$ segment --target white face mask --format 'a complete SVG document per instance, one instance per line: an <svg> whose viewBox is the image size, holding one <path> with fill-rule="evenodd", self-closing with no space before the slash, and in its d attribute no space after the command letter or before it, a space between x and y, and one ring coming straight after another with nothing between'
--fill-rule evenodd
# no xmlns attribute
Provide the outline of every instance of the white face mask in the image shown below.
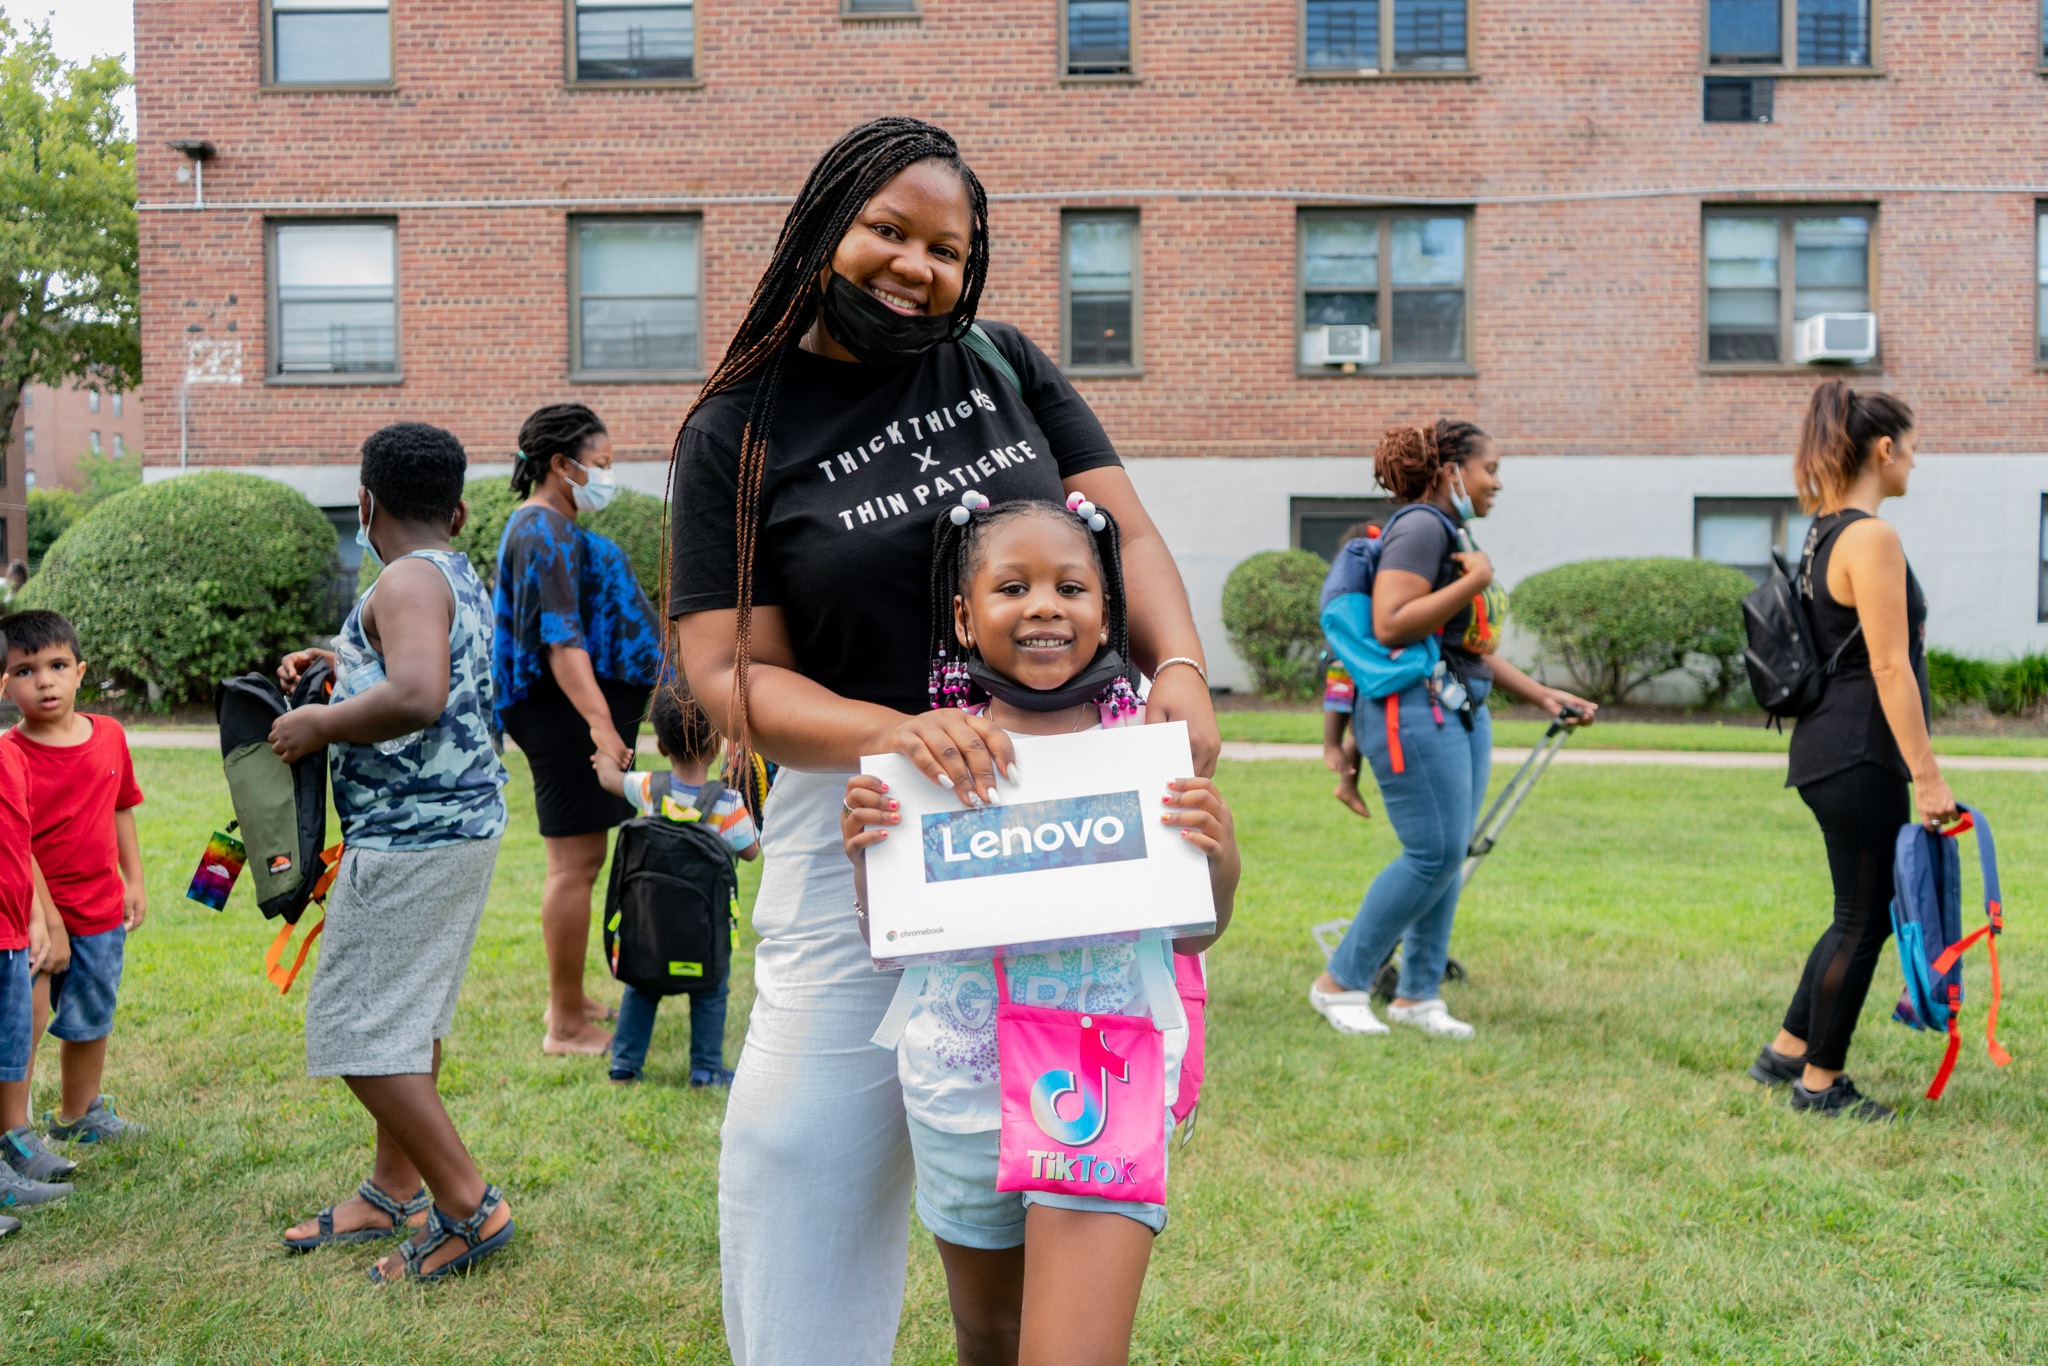
<svg viewBox="0 0 2048 1366"><path fill-rule="evenodd" d="M586 474L588 480L585 484L573 487L572 497L577 509L593 512L601 511L612 501L617 489L615 477L611 469L587 467L571 459L571 464Z"/></svg>

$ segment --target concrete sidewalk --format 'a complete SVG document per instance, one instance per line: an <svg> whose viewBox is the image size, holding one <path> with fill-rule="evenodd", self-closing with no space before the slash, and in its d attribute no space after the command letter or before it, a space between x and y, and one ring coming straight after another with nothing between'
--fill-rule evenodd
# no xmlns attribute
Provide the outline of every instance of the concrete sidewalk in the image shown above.
<svg viewBox="0 0 2048 1366"><path fill-rule="evenodd" d="M1782 770L1787 762L1784 754L1716 751L1578 749L1568 744L1555 755L1553 763L1575 765L1652 765L1701 768ZM130 728L127 733L131 747L154 749L218 749L217 733L211 729L190 728L170 729ZM1309 744L1224 742L1222 755L1229 760L1321 760L1321 746ZM1942 768L1957 771L2000 771L2048 773L2048 758L1995 756L1941 756ZM1531 752L1528 748L1500 747L1492 752L1495 764L1521 764ZM654 753L652 734L643 734L639 746L640 753Z"/></svg>

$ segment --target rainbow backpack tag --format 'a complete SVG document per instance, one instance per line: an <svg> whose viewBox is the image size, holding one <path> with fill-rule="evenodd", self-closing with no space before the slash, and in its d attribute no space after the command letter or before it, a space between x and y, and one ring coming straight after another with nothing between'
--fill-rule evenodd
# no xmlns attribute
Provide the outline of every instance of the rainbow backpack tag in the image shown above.
<svg viewBox="0 0 2048 1366"><path fill-rule="evenodd" d="M236 823L231 822L229 831L215 831L203 851L186 893L188 898L217 911L222 910L235 882L246 864L246 851L242 841L231 833Z"/></svg>
<svg viewBox="0 0 2048 1366"><path fill-rule="evenodd" d="M1037 1191L1159 1204L1165 1201L1166 1133L1164 1040L1160 1027L1147 1017L1087 1013L1012 1003L1003 959L993 962L998 994L997 1027L1001 1101L997 1191ZM1138 947L1149 1000L1178 1017L1181 1001L1158 956L1161 946L1148 942Z"/></svg>

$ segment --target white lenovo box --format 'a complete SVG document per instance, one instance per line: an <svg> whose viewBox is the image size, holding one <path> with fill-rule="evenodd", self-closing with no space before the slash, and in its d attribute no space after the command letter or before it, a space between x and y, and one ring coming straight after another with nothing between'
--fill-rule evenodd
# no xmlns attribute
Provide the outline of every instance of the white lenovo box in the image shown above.
<svg viewBox="0 0 2048 1366"><path fill-rule="evenodd" d="M1174 827L1160 823L1168 782L1194 773L1186 725L1177 722L1096 730L1059 737L1013 736L1020 782L998 781L999 805L969 808L898 755L863 757L862 772L881 777L900 806L901 823L865 854L872 956L879 969L1056 948L1212 933L1215 921L1206 857Z"/></svg>

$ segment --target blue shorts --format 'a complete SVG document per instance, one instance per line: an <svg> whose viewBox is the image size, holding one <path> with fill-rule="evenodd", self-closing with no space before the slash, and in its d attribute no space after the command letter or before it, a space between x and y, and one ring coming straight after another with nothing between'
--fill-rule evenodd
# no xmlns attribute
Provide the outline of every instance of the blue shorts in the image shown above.
<svg viewBox="0 0 2048 1366"><path fill-rule="evenodd" d="M1026 1210L1030 1205L1118 1214L1137 1221L1158 1234L1165 1229L1169 1215L1165 1205L1037 1191L996 1191L1000 1135L998 1131L958 1134L941 1131L907 1115L916 1169L915 1205L921 1221L932 1234L956 1246L987 1250L1010 1249L1024 1244Z"/></svg>
<svg viewBox="0 0 2048 1366"><path fill-rule="evenodd" d="M33 975L29 966L29 950L0 950L0 1083L28 1080L31 1045L33 1036L32 1007Z"/></svg>
<svg viewBox="0 0 2048 1366"><path fill-rule="evenodd" d="M70 967L51 978L52 1017L47 1032L63 1041L84 1042L104 1038L111 1034L123 965L126 930L118 925L98 934L70 937Z"/></svg>

